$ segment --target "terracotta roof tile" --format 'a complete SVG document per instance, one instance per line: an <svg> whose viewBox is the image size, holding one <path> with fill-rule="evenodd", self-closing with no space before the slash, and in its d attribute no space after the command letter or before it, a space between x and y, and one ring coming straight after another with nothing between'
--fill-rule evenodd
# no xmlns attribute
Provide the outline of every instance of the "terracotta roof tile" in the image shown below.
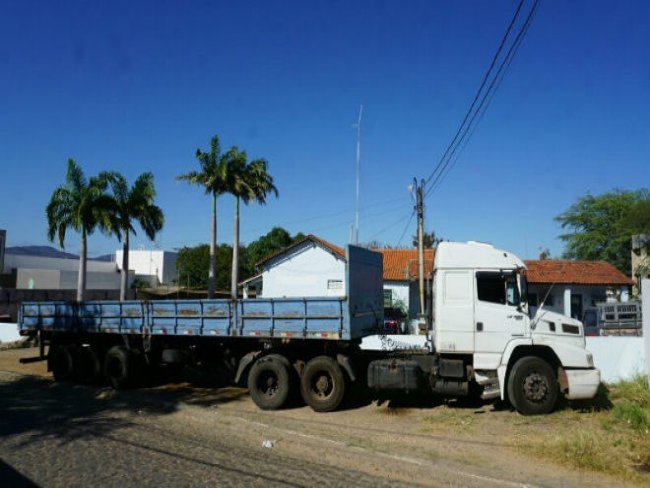
<svg viewBox="0 0 650 488"><path fill-rule="evenodd" d="M529 283L547 283L570 284L599 285L633 285L634 282L610 263L603 261L582 261L560 260L526 260L525 263L528 268L527 274Z"/></svg>
<svg viewBox="0 0 650 488"><path fill-rule="evenodd" d="M383 258L383 279L389 281L404 281L418 279L418 251L413 247L408 249L374 249L382 254ZM433 269L434 249L425 249L425 275L428 276Z"/></svg>

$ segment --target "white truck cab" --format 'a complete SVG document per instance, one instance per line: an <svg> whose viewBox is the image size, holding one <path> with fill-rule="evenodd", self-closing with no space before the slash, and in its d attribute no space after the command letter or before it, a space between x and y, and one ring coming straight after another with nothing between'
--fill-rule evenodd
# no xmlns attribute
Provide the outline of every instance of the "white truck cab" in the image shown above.
<svg viewBox="0 0 650 488"><path fill-rule="evenodd" d="M483 398L505 397L522 413L545 413L554 407L559 391L569 400L594 398L600 381L600 371L594 368L592 354L586 350L584 331L581 322L539 307L534 317L528 316L526 266L517 256L484 243L472 242L463 243L443 242L438 245L435 260L433 311L430 332L434 352L444 361L448 358L463 357L470 362L470 378L483 388Z"/></svg>

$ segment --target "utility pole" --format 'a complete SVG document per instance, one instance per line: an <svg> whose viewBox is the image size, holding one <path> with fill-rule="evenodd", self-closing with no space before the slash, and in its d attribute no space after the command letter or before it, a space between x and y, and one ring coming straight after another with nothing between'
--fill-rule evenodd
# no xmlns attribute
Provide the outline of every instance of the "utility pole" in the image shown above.
<svg viewBox="0 0 650 488"><path fill-rule="evenodd" d="M414 182L416 190L416 202L417 224L418 252L418 263L419 285L420 311L420 322L424 319L426 313L425 302L424 260L424 250L423 209L423 189L425 182L423 178L418 186L417 182L414 178Z"/></svg>

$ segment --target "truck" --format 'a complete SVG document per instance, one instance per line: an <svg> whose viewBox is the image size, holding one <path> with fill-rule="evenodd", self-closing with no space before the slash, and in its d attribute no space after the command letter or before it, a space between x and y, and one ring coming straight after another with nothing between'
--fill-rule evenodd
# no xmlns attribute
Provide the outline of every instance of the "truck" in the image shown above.
<svg viewBox="0 0 650 488"><path fill-rule="evenodd" d="M246 382L252 401L263 410L281 409L295 392L316 412L337 410L355 383L384 398L396 393L421 392L448 397L477 395L486 400L501 398L526 416L551 412L562 394L568 400L594 398L601 376L586 348L584 330L580 321L540 308L532 318L528 315L526 266L516 255L478 242L457 243L441 242L436 250L430 315L423 335L388 336L377 333L383 330L382 254L351 245L346 248L346 295L333 297L129 301L27 302L20 304L19 327L20 334L39 338L41 359L45 359L56 381L105 382L115 388L133 386L142 375L153 368L190 364L225 370L234 383Z"/></svg>

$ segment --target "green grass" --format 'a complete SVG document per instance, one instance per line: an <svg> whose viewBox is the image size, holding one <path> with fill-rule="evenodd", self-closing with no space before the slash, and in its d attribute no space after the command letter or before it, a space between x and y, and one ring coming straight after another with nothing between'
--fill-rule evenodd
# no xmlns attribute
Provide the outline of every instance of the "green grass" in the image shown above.
<svg viewBox="0 0 650 488"><path fill-rule="evenodd" d="M611 417L605 421L605 427L610 428L612 422L619 423L643 434L650 434L650 389L647 378L643 377L638 377L632 380L619 382L611 387L610 398L614 405L611 411Z"/></svg>
<svg viewBox="0 0 650 488"><path fill-rule="evenodd" d="M462 430L471 429L475 421L475 414L466 412L464 409L458 409L446 407L441 407L435 414L426 417L422 420L430 427L437 428L450 427L455 430Z"/></svg>
<svg viewBox="0 0 650 488"><path fill-rule="evenodd" d="M550 433L538 438L527 438L527 445L521 446L533 453L576 468L607 473L623 479L645 483L650 482L650 389L646 377L638 377L629 381L623 381L601 388L590 410L580 412L570 409L559 411L549 416L550 426Z"/></svg>

